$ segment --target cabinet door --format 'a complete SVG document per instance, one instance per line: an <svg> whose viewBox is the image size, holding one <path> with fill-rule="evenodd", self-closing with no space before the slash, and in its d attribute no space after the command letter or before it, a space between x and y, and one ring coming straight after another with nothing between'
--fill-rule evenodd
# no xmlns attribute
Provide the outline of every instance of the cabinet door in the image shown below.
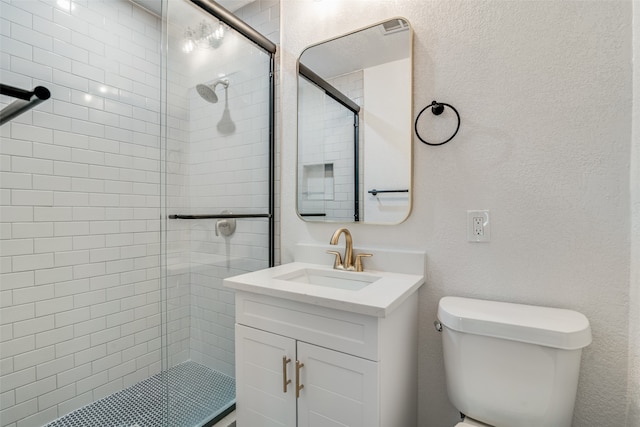
<svg viewBox="0 0 640 427"><path fill-rule="evenodd" d="M236 411L237 423L239 427L273 427L279 426L296 427L295 368L295 340L236 324ZM286 386L288 391L284 392L283 383L284 375L293 381ZM283 356L290 360L283 367Z"/></svg>
<svg viewBox="0 0 640 427"><path fill-rule="evenodd" d="M305 386L300 392L298 403L298 427L367 427L378 426L379 422L378 407L378 386L377 363L364 359L301 342L297 342L297 359L305 365L301 370L301 383Z"/></svg>

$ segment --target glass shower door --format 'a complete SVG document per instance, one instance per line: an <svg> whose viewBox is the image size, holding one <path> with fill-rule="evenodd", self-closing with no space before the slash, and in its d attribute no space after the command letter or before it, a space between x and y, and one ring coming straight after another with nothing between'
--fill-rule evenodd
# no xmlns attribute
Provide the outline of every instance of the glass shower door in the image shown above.
<svg viewBox="0 0 640 427"><path fill-rule="evenodd" d="M268 267L270 262L270 78L271 58L258 47L217 19L186 1L169 1L165 28L167 49L165 64L166 98L164 200L165 222L163 263L165 272L164 365L168 403L168 425L202 425L231 408L235 401L234 329L235 309L233 292L222 285L226 277ZM243 12L250 13L250 4Z"/></svg>

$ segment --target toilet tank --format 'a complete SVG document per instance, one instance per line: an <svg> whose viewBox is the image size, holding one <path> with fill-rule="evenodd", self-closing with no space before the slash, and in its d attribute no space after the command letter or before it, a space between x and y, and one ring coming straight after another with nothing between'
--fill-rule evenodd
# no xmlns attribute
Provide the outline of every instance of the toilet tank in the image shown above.
<svg viewBox="0 0 640 427"><path fill-rule="evenodd" d="M591 342L591 332L588 320L583 314L569 310L455 297L444 297L439 301L438 318L441 325L447 389L450 400L459 411L471 418L498 427L571 427L578 380L582 349Z"/></svg>

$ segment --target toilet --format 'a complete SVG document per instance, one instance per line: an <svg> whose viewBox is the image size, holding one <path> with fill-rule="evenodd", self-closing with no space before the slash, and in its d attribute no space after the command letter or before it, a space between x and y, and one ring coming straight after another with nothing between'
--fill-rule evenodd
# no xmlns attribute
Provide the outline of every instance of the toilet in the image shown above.
<svg viewBox="0 0 640 427"><path fill-rule="evenodd" d="M570 310L456 297L444 297L439 301L436 328L442 333L443 349L447 390L451 402L465 417L456 427L571 427L580 367L582 349L591 343L591 332L588 319L580 313Z"/></svg>

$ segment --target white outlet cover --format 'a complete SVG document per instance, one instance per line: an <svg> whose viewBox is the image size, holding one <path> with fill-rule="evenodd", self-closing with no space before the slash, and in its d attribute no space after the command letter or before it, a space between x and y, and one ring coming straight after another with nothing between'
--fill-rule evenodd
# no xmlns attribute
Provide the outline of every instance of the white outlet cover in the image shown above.
<svg viewBox="0 0 640 427"><path fill-rule="evenodd" d="M474 243L481 242L490 242L490 221L489 210L467 210L467 240ZM483 218L482 227L482 232L476 235L474 223L474 219L479 217Z"/></svg>

